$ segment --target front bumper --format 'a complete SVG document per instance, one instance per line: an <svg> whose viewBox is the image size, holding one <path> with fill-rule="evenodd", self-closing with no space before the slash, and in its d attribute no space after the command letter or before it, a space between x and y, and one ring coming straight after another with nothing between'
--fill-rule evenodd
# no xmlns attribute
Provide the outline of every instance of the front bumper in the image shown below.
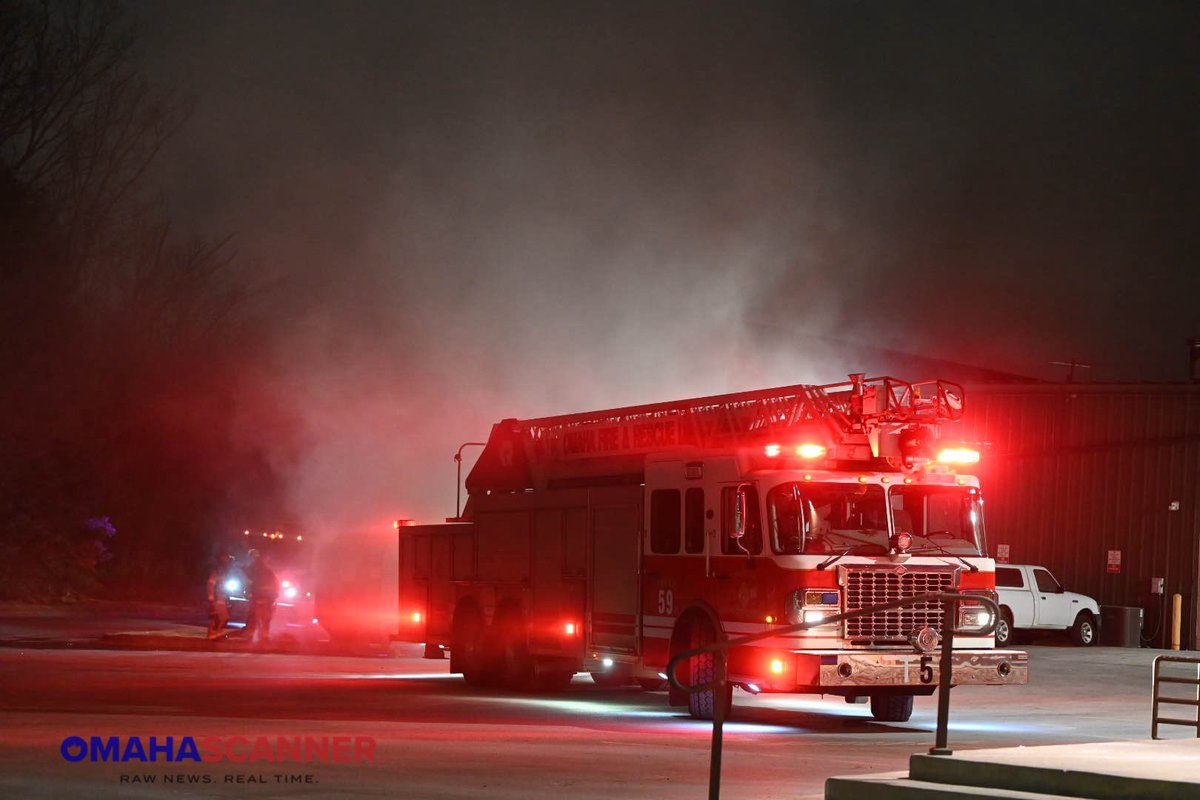
<svg viewBox="0 0 1200 800"><path fill-rule="evenodd" d="M938 686L940 678L940 650L924 653L913 650L793 650L755 653L751 661L731 667L731 677L735 682L752 684L764 691L848 694L856 687L914 689L916 693L930 693ZM1028 655L1023 651L988 649L956 649L952 655L951 685L1022 685L1028 683Z"/></svg>
<svg viewBox="0 0 1200 800"><path fill-rule="evenodd" d="M936 687L940 679L940 653L936 650L930 653L908 652L852 652L797 654L799 658L819 659L816 672L821 687L882 686ZM1028 683L1028 655L1020 650L955 650L952 655L951 684L956 685L1022 685Z"/></svg>

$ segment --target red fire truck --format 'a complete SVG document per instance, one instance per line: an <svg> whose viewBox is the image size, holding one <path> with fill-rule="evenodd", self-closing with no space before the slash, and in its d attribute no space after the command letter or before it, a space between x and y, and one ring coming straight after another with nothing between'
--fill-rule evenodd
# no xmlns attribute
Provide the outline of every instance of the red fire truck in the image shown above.
<svg viewBox="0 0 1200 800"><path fill-rule="evenodd" d="M547 690L565 686L576 672L588 671L599 684L662 688L667 661L676 653L714 641L822 619L920 594L952 591L995 598L994 563L987 555L979 481L961 469L979 460L979 451L938 436L963 410L964 390L945 380L912 383L857 374L839 385L804 385L537 419L504 419L494 429L466 482L468 500L463 515L444 524L400 526L400 640L426 643L427 657L450 651L450 669L472 684ZM748 691L830 694L869 704L876 719L904 722L911 715L914 696L931 694L937 684L941 607L926 603L772 637L729 652L729 683ZM1027 681L1027 654L995 648L991 636L955 637L954 684L1021 684ZM716 702L731 702L713 691L688 696L672 688L669 700L699 718L711 718ZM958 608L958 627L987 628L987 607L965 603ZM680 676L684 683L703 684L714 668L709 656L692 659Z"/></svg>

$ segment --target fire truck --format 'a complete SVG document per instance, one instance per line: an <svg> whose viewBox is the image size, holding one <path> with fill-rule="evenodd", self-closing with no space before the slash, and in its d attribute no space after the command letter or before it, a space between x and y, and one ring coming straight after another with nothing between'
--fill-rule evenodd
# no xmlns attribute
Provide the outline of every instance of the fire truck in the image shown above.
<svg viewBox="0 0 1200 800"><path fill-rule="evenodd" d="M877 720L907 721L915 696L930 695L938 683L942 607L933 601L820 625L822 619L926 593L953 592L996 599L994 563L987 555L980 481L966 472L980 451L941 435L964 411L962 386L941 379L915 383L855 374L845 383L796 386L542 418L498 421L466 482L468 498L463 514L438 525L399 524L400 640L425 643L428 658L450 653L450 670L474 685L545 691L562 688L581 670L600 684L662 689L668 661L677 653L716 641L807 622L811 628L764 639L729 651L727 687L687 695L672 686L668 700L704 720L739 687L751 693L806 693L839 696L869 706ZM1027 654L996 648L992 635L954 637L953 684L1010 685L1027 681ZM715 672L712 654L685 661L677 676L687 685L705 684ZM958 606L957 628L986 630L990 617L983 603Z"/></svg>

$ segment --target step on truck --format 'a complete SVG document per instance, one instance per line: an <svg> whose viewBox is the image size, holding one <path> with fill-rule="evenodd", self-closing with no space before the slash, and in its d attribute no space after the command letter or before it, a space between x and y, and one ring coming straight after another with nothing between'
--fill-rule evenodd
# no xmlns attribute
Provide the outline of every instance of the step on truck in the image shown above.
<svg viewBox="0 0 1200 800"><path fill-rule="evenodd" d="M994 561L987 556L981 488L968 470L980 451L940 436L964 412L963 388L942 379L915 383L856 374L840 384L804 385L534 419L497 422L466 482L468 498L462 514L440 525L398 525L400 640L424 643L427 657L450 656L450 669L473 685L547 691L564 688L581 670L604 686L639 684L650 691L666 687L665 669L674 654L715 641L823 619L921 594L953 592L996 599ZM737 686L752 693L829 694L869 704L877 720L906 721L916 696L931 695L938 681L942 605L928 602L771 637L729 651L727 693L669 691L669 701L706 720ZM995 647L993 636L954 636L953 684L1019 685L1027 681L1027 654ZM712 655L688 660L678 676L687 686L704 683L713 670ZM988 608L965 601L958 606L958 628L987 628Z"/></svg>

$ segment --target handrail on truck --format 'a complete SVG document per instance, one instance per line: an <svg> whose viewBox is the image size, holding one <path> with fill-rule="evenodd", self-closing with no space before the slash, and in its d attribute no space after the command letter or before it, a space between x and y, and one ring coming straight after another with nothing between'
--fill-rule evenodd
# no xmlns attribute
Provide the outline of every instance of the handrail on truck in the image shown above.
<svg viewBox="0 0 1200 800"><path fill-rule="evenodd" d="M1160 724L1178 725L1195 728L1197 738L1200 738L1200 658L1194 657L1159 655L1153 661L1152 715L1152 739L1159 739L1158 728ZM1196 708L1196 720L1187 720L1160 716L1159 707L1161 703L1192 706ZM1160 688L1163 683L1195 686L1195 699L1165 696L1160 695ZM1162 675L1161 666L1164 662L1196 665L1196 677L1184 677L1176 675Z"/></svg>
<svg viewBox="0 0 1200 800"><path fill-rule="evenodd" d="M727 651L753 642L807 629L931 601L940 601L942 605L942 633L938 693L938 716L934 747L929 752L933 755L952 755L948 745L949 691L951 687L953 660L953 640L955 635L985 636L993 633L1000 612L998 604L989 597L954 593L930 593L913 596L889 603L840 614L810 623L802 622L761 633L730 639L724 637L709 645L680 652L667 663L666 675L673 686L689 695L712 689L717 699L714 705L712 741L710 755L709 800L719 800L724 717L725 709L724 695L727 673ZM710 652L716 654L716 680L694 686L684 686L676 676L677 666L684 661ZM991 617L987 626L967 630L956 630L951 623L955 620L959 600L988 606Z"/></svg>

